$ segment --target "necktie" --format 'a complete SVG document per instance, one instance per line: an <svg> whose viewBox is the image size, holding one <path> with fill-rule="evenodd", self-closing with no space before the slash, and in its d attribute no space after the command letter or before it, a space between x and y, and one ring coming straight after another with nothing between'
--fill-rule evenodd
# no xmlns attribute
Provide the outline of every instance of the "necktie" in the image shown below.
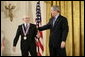
<svg viewBox="0 0 85 57"><path fill-rule="evenodd" d="M24 27L25 33L28 26L27 24L24 24Z"/></svg>
<svg viewBox="0 0 85 57"><path fill-rule="evenodd" d="M54 17L53 22L53 26L54 26L56 19Z"/></svg>

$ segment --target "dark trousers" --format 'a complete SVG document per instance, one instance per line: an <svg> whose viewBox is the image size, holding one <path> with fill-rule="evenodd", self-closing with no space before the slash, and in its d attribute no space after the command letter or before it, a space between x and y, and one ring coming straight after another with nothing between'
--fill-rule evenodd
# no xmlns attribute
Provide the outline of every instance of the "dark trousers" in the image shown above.
<svg viewBox="0 0 85 57"><path fill-rule="evenodd" d="M28 56L30 51L31 56L37 56L36 47L30 46L32 47L26 47L21 49L22 56Z"/></svg>
<svg viewBox="0 0 85 57"><path fill-rule="evenodd" d="M50 56L66 56L66 52L65 48L58 48L50 46Z"/></svg>

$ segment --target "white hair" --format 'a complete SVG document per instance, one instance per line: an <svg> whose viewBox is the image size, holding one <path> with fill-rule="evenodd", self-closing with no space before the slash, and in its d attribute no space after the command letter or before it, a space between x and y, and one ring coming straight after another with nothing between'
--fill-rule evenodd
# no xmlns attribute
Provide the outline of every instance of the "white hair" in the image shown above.
<svg viewBox="0 0 85 57"><path fill-rule="evenodd" d="M24 16L21 18L25 19L26 18L30 19L30 16Z"/></svg>

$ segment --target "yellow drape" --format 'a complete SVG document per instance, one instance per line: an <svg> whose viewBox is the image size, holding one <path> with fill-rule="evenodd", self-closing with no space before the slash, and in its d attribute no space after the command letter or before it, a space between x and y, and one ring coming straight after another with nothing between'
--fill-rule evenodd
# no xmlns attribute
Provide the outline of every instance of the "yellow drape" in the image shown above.
<svg viewBox="0 0 85 57"><path fill-rule="evenodd" d="M48 23L50 16L51 18L51 11L50 10L51 6L56 5L60 6L61 10L61 15L65 16L66 18L67 16L69 28L69 32L67 37L66 46L67 56L80 56L80 55L84 56L84 1L46 1L46 20ZM47 47L46 49L47 49L46 55L49 56L49 47L48 46L49 42L48 44L49 40L49 32L48 30L46 35L47 37L47 45L46 43Z"/></svg>

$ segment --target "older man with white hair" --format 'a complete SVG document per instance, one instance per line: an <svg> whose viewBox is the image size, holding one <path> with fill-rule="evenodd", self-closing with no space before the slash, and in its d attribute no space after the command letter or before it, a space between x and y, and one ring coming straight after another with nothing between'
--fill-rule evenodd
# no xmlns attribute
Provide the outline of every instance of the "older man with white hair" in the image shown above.
<svg viewBox="0 0 85 57"><path fill-rule="evenodd" d="M30 17L26 16L24 16L23 19L24 23L23 21L23 24L19 25L17 30L16 35L13 42L13 50L15 51L16 50L16 46L20 35L21 37L21 50L22 56L28 56L30 54L27 52L30 52L31 56L37 56L36 47L35 38L37 33L37 29L35 24L30 23Z"/></svg>
<svg viewBox="0 0 85 57"><path fill-rule="evenodd" d="M47 22L49 23L43 26L38 28L40 31L47 30L45 29L50 29L50 33L51 31L50 36L50 40L49 44L50 52L50 56L66 56L66 54L65 45L68 32L68 25L67 18L62 16L60 13L60 9L59 6L52 6L51 9L52 19L51 17L49 22Z"/></svg>

